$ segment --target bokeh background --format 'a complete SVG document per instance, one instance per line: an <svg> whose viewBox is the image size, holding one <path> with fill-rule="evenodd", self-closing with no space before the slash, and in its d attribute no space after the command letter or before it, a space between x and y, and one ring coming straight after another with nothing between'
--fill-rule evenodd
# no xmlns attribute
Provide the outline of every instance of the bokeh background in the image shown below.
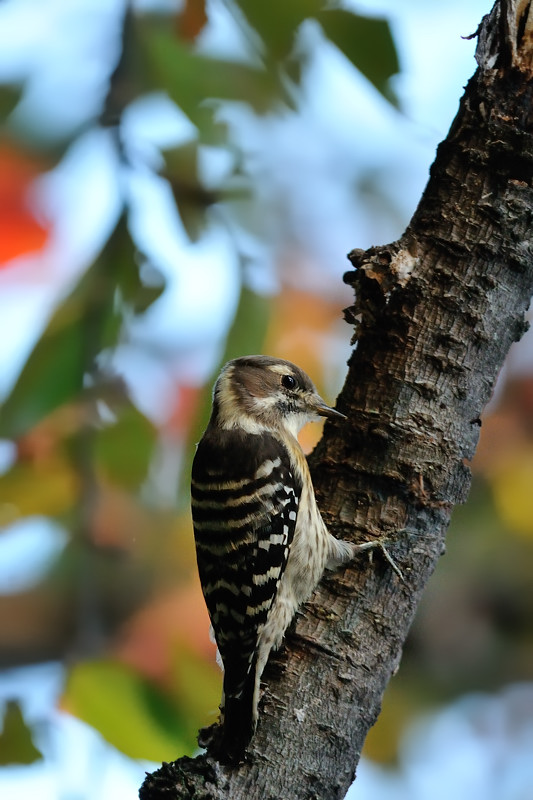
<svg viewBox="0 0 533 800"><path fill-rule="evenodd" d="M351 333L341 314L352 298L342 280L348 250L392 241L402 233L421 195L437 144L446 135L465 83L475 70L473 34L491 0L327 2L323 0L136 0L4 0L0 5L0 709L0 797L80 800L135 797L145 770L195 750L195 731L215 718L221 683L196 574L187 487L192 451L208 416L211 384L222 362L236 355L260 351L288 358L303 366L331 401L342 384ZM350 798L398 800L455 797L512 800L533 799L533 340L527 334L510 354L483 422L470 501L454 514L448 549L429 586L410 635L400 671L386 693L381 717L371 732ZM315 425L303 434L309 450L321 432Z"/></svg>

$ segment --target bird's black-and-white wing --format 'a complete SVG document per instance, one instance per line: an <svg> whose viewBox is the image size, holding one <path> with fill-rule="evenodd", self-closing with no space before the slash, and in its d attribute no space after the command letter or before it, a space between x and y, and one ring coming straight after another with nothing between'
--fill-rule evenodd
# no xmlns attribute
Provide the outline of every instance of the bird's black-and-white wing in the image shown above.
<svg viewBox="0 0 533 800"><path fill-rule="evenodd" d="M251 729L242 734L245 738L253 733L253 715L251 708L258 637L268 617L286 566L295 529L301 485L294 476L287 450L280 441L267 433L252 435L237 430L208 429L198 447L193 466L191 487L193 520L199 572L203 591L224 669L224 723L226 739L249 717Z"/></svg>

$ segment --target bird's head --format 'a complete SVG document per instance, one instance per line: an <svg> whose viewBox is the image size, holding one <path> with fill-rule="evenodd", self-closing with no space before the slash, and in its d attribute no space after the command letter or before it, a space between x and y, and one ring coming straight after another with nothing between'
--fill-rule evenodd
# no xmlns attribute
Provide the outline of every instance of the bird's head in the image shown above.
<svg viewBox="0 0 533 800"><path fill-rule="evenodd" d="M318 393L311 380L304 371L291 362L262 355L239 357L227 363L222 370L214 388L213 413L218 425L227 428L242 427L250 433L257 433L267 430L273 431L286 430L295 436L306 423L321 416L346 420L344 415L327 405Z"/></svg>

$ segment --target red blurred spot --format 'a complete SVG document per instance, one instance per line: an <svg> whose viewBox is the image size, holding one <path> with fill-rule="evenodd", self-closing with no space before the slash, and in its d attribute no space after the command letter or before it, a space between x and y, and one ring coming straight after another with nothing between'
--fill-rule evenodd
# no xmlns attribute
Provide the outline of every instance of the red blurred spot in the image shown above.
<svg viewBox="0 0 533 800"><path fill-rule="evenodd" d="M176 386L175 395L176 399L175 401L173 411L167 425L168 430L182 435L187 432L198 412L198 406L201 398L202 388L197 386L191 386L184 384L180 384Z"/></svg>
<svg viewBox="0 0 533 800"><path fill-rule="evenodd" d="M215 659L215 646L209 638L209 619L200 587L200 581L196 578L153 599L150 603L139 610L124 626L120 640L114 648L115 655L141 673L164 684L171 682L172 668L172 652L177 643L186 643L187 647L202 658L213 663Z"/></svg>
<svg viewBox="0 0 533 800"><path fill-rule="evenodd" d="M206 8L205 0L185 0L184 6L181 12L177 18L177 29L179 36L187 41L193 42L197 38L204 28L208 20Z"/></svg>
<svg viewBox="0 0 533 800"><path fill-rule="evenodd" d="M18 256L41 250L46 243L49 235L49 227L38 221L32 213L28 199L28 192L34 179L40 175L42 167L33 159L3 142L0 146L0 269L6 267L11 260Z"/></svg>

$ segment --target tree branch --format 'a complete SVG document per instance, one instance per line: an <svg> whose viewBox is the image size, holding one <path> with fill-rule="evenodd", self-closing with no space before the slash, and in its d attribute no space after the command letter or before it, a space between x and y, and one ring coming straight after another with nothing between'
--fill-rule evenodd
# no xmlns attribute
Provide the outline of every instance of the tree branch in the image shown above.
<svg viewBox="0 0 533 800"><path fill-rule="evenodd" d="M500 0L480 26L477 52L478 70L469 83L448 136L439 147L426 190L405 234L395 243L349 254L354 270L344 277L355 289L356 301L345 315L355 326L355 347L338 405L351 422L343 426L330 425L311 459L317 491L326 521L334 535L359 541L385 536L404 577L402 582L385 559L375 555L372 565L364 555L352 569L326 577L300 617L282 653L268 668L259 728L250 748L250 761L238 769L223 768L205 756L180 760L147 777L141 791L141 799L166 798L342 798L349 788L366 734L377 718L384 689L399 663L401 651L421 593L440 556L453 505L465 501L470 485L469 463L477 443L481 415L509 347L524 331L524 317L533 289L533 12L530 0Z"/></svg>

